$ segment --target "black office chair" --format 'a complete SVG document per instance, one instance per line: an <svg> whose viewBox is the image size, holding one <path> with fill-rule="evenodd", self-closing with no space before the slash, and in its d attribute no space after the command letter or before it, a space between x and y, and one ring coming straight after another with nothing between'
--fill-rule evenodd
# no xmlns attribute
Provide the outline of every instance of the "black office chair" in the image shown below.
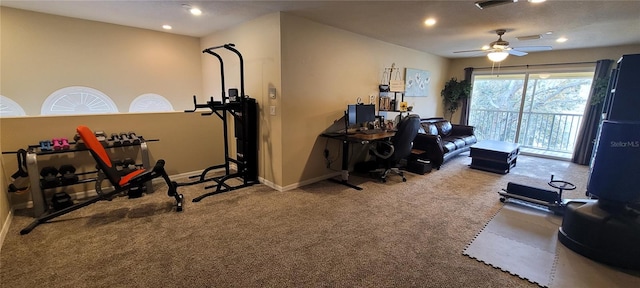
<svg viewBox="0 0 640 288"><path fill-rule="evenodd" d="M403 182L407 182L403 172L398 167L400 161L406 158L411 154L411 150L413 145L413 141L417 134L420 126L420 117L417 115L410 115L401 119L397 126L397 131L390 141L377 141L370 149L371 154L375 156L378 163L382 168L370 172L372 175L377 174L382 182L386 182L387 175L392 172L401 176Z"/></svg>

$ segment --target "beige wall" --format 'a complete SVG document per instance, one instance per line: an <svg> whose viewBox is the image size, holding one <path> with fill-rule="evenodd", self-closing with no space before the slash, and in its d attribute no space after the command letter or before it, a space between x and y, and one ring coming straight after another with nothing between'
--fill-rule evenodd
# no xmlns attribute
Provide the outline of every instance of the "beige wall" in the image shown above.
<svg viewBox="0 0 640 288"><path fill-rule="evenodd" d="M256 99L259 107L259 157L258 161L260 178L269 185L278 189L282 186L282 151L281 142L282 134L280 121L281 117L280 104L282 100L280 70L280 13L273 13L242 24L234 28L212 34L201 39L201 50L211 47L231 43L236 44L235 48L241 52L244 62L245 94ZM204 95L212 96L217 100L221 100L221 88L219 60L214 56L207 54L202 54L202 74L204 86ZM240 88L240 67L237 55L225 49L219 49L214 51L223 58L225 71L225 88ZM277 93L275 99L269 98L268 93L269 86L275 88ZM276 106L276 116L269 115L269 106Z"/></svg>
<svg viewBox="0 0 640 288"><path fill-rule="evenodd" d="M151 93L160 94L169 100L178 112L192 106L191 96L202 92L200 49L198 38L104 23L77 19L2 7L1 12L2 53L0 94L10 98L20 104L28 115L40 115L41 104L49 95L59 89L70 86L87 86L101 91L114 100L120 112L128 112L131 101L140 94Z"/></svg>
<svg viewBox="0 0 640 288"><path fill-rule="evenodd" d="M322 153L324 140L317 136L342 114L347 104L355 104L357 96L367 100L369 95L377 95L377 88L384 68L396 62L396 67L430 70L433 77L429 96L405 100L416 105L416 111L426 117L439 115L439 92L444 72L448 63L446 59L372 39L284 13L273 13L248 22L234 28L212 34L202 39L201 49L233 42L242 53L245 63L245 93L257 99L260 109L260 124L259 163L261 179L280 191L324 179L335 171L326 169ZM220 99L220 75L219 61L213 56L203 55L203 81L205 94ZM234 54L222 49L216 51L224 59L226 87L238 87L239 79L238 63ZM268 87L274 87L277 91L276 100L268 97ZM277 115L269 115L270 105L275 107ZM335 162L332 168L338 169L340 164ZM335 153L339 152L336 146L331 149Z"/></svg>
<svg viewBox="0 0 640 288"><path fill-rule="evenodd" d="M280 103L282 122L282 151L286 151L282 158L283 172L283 186L301 184L321 178L341 168L339 159L332 166L333 171L326 168L322 153L327 144L331 153L336 153L340 151L337 141L330 141L317 136L340 117L348 104L354 104L359 96L368 103L369 95L377 95L383 69L395 63L399 68L414 68L431 71L432 79L429 96L406 100L415 104L417 113L424 117L436 116L441 113L439 92L448 63L446 59L384 42L283 13L282 22L282 99L286 100ZM336 158L337 154L331 154L331 158Z"/></svg>
<svg viewBox="0 0 640 288"><path fill-rule="evenodd" d="M200 39L166 33L32 12L3 7L0 10L0 31L2 38L0 45L0 94L11 98L17 102L30 114L39 114L42 101L52 92L65 86L82 85L98 89L109 95L117 104L120 110L128 111L129 103L134 97L144 93L157 93L169 99L178 111L192 107L191 95L202 95L202 76ZM167 171L172 175L201 170L212 165L224 163L221 136L222 132L220 123L211 117L202 117L197 113L173 112L169 113L100 115L90 116L0 118L0 146L2 151L13 151L55 137L73 138L76 126L80 124L88 125L91 129L114 133L133 131L145 137L161 140L148 145L153 160L163 158L167 161ZM14 154L4 154L2 158L0 209L0 225L4 225L10 210L10 203L23 206L29 199L28 194L23 196L5 194L9 176L18 169ZM48 163L54 166L64 164L68 159L61 157Z"/></svg>

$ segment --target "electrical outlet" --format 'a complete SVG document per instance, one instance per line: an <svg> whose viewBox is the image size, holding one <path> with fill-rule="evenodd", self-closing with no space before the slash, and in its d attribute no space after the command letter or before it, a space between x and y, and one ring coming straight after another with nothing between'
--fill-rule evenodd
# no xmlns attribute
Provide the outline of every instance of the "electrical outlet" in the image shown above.
<svg viewBox="0 0 640 288"><path fill-rule="evenodd" d="M270 115L276 115L276 106L270 106Z"/></svg>

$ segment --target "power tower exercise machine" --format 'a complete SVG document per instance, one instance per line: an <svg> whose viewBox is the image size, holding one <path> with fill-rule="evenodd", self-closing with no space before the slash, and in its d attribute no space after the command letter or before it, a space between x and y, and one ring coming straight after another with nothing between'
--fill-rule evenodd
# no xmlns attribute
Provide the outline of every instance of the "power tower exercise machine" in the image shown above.
<svg viewBox="0 0 640 288"><path fill-rule="evenodd" d="M205 189L216 188L216 190L194 198L192 202L198 202L206 197L256 184L258 172L257 148L258 121L257 117L258 113L256 100L245 95L244 86L244 64L242 54L236 49L234 44L230 43L205 49L201 52L214 56L219 60L220 68L222 95L221 101L214 101L213 96L205 104L198 104L195 94L193 97L194 109L184 111L191 114L199 109L207 109L211 111L201 113L202 116L209 116L214 114L222 120L223 130L225 160L223 164L214 165L207 168L198 176L189 177L197 180L186 183L178 183L178 186L186 186L215 180L216 185L205 186ZM227 96L225 92L224 62L221 56L213 51L223 48L235 53L239 58L240 70L240 91L236 88L230 88ZM229 114L234 122L234 133L236 145L235 157L230 156L229 141ZM219 176L207 177L207 173L224 167L225 175ZM241 184L230 184L226 182L232 178L240 179ZM236 171L232 173L231 167L232 163L237 167Z"/></svg>

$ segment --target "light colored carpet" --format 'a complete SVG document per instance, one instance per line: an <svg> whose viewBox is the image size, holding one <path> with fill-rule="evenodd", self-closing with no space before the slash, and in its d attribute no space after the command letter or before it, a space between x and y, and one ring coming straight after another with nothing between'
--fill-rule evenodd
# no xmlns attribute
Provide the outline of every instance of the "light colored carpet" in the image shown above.
<svg viewBox="0 0 640 288"><path fill-rule="evenodd" d="M541 209L525 205L519 205L514 202L506 203L464 251L463 254L509 273L545 287L640 287L640 274L632 271L622 271L606 265L595 262L574 252L563 245L557 239L557 231L562 222L562 217Z"/></svg>
<svg viewBox="0 0 640 288"><path fill-rule="evenodd" d="M407 183L394 175L385 183L354 175L350 180L364 189L359 191L328 181L322 181L285 192L275 191L261 184L209 197L195 204L190 200L206 192L201 184L180 188L187 201L182 213L171 212L172 198L166 196L166 187L159 185L152 194L136 199L119 198L94 204L41 225L27 235L19 236L19 231L33 220L30 209L17 211L0 252L0 287L328 287L537 287L537 285L481 263L460 253L503 206L497 193L510 182L545 187L551 174L577 185L574 198L584 193L589 167L560 161L520 156L516 167L506 176L468 168L470 160L467 154L451 159L440 169L424 175L407 174Z"/></svg>

